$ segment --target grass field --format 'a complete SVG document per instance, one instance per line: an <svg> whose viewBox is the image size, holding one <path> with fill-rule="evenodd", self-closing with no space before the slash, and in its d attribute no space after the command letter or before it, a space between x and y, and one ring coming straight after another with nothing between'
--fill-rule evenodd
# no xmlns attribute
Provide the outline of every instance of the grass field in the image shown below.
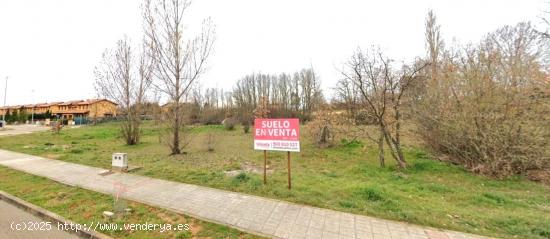
<svg viewBox="0 0 550 239"><path fill-rule="evenodd" d="M286 189L286 153L268 152L268 163L275 173L268 175L268 185L262 185L262 175L248 173L235 176L226 176L224 172L241 168L245 164L262 167L263 153L252 150L252 133L246 134L241 130L227 131L221 126L199 126L189 129L188 134L192 136L185 155L169 156L168 148L159 142L159 129L147 122L143 131L142 144L127 147L118 136L118 125L114 123L64 130L58 135L47 132L0 138L0 148L66 161L110 169L110 157L113 152L128 152L130 165L138 165L144 167L133 173L147 176L252 194L315 206L448 229L506 238L550 238L550 187L517 177L506 180L494 180L465 171L460 167L433 160L412 139L407 142L405 153L411 167L404 172L397 172L391 158L387 157L389 167L379 168L375 147L365 140L320 150L313 145L307 135L306 129L302 130L302 153L293 153L292 166L293 190ZM209 135L214 138L214 150L210 152L207 145Z"/></svg>
<svg viewBox="0 0 550 239"><path fill-rule="evenodd" d="M259 238L224 226L201 221L179 214L130 201L124 203L134 211L128 215L108 221L104 219L102 215L103 211L113 211L113 197L111 196L75 187L67 186L48 179L20 172L0 165L0 189L29 202L51 211L77 223L85 224L96 223L118 223L121 227L123 223L131 223L142 224L147 222L153 224L188 224L191 230L177 231L123 231L105 230L100 232L115 238L190 238L194 237L205 238Z"/></svg>

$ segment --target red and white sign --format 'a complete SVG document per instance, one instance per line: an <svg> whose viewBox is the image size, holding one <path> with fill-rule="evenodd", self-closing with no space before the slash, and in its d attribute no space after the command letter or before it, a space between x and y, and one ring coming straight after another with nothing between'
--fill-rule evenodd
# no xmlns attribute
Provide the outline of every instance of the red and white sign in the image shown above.
<svg viewBox="0 0 550 239"><path fill-rule="evenodd" d="M255 119L254 126L254 150L264 150L287 151L298 152L300 151L299 132L299 119L295 118L289 119Z"/></svg>

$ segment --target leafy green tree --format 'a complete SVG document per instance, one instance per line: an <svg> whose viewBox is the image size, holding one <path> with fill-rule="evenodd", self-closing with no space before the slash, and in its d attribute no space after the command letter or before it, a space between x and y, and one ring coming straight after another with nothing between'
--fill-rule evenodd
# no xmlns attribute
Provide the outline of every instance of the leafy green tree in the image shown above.
<svg viewBox="0 0 550 239"><path fill-rule="evenodd" d="M12 112L9 118L9 122L12 123L18 121L19 117L18 113L19 112L15 111L13 112Z"/></svg>
<svg viewBox="0 0 550 239"><path fill-rule="evenodd" d="M18 121L22 123L26 122L27 121L29 117L28 113L24 110L22 110L19 114Z"/></svg>
<svg viewBox="0 0 550 239"><path fill-rule="evenodd" d="M5 116L5 121L8 122L12 122L11 119L12 119L12 115L10 111L8 110Z"/></svg>
<svg viewBox="0 0 550 239"><path fill-rule="evenodd" d="M44 115L44 119L51 119L52 115L50 111L51 110L47 110L45 114Z"/></svg>

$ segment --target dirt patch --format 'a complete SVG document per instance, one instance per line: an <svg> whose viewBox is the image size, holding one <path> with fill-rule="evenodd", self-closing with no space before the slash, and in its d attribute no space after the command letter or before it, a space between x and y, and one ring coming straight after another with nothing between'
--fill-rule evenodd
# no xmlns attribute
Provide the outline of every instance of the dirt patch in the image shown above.
<svg viewBox="0 0 550 239"><path fill-rule="evenodd" d="M224 172L225 176L232 177L236 176L241 173L246 172L243 170L228 170L230 171L226 171Z"/></svg>
<svg viewBox="0 0 550 239"><path fill-rule="evenodd" d="M263 169L264 171L263 165L255 165L251 163L247 162L245 162L245 163L241 165L241 167L244 171L252 173L261 174L263 174ZM273 171L273 170L269 164L266 165L267 170L266 170L268 174L272 173Z"/></svg>
<svg viewBox="0 0 550 239"><path fill-rule="evenodd" d="M194 220L190 223L189 228L189 229L193 236L195 236L204 228L195 221L197 220Z"/></svg>
<svg viewBox="0 0 550 239"><path fill-rule="evenodd" d="M60 157L60 155L58 154L46 154L45 157L49 159L59 159Z"/></svg>
<svg viewBox="0 0 550 239"><path fill-rule="evenodd" d="M224 172L226 176L232 177L244 172L246 173L250 173L259 174L263 175L263 165L258 166L248 162L244 162L246 163L241 164L241 169L237 170L233 170L227 171ZM266 165L266 173L269 174L273 173L273 168L272 170L270 165Z"/></svg>
<svg viewBox="0 0 550 239"><path fill-rule="evenodd" d="M93 217L94 215L95 214L91 211L86 211L84 212L80 215L83 215L81 216L87 219L89 219Z"/></svg>
<svg viewBox="0 0 550 239"><path fill-rule="evenodd" d="M528 170L526 173L527 178L533 181L539 182L545 184L550 185L550 169L544 169L542 170Z"/></svg>
<svg viewBox="0 0 550 239"><path fill-rule="evenodd" d="M164 221L171 224L174 224L175 222L172 218L172 217L162 212L158 213L157 212L157 216L163 220Z"/></svg>

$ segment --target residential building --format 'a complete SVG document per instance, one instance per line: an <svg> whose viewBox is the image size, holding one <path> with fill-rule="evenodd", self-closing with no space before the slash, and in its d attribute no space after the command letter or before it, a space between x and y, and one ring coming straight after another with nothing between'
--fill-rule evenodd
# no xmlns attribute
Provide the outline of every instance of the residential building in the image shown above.
<svg viewBox="0 0 550 239"><path fill-rule="evenodd" d="M0 107L0 116L5 115L8 111L11 115L15 113L19 114L24 111L28 114L45 114L49 112L53 118L57 118L71 120L75 118L104 118L115 117L117 113L117 104L107 99L90 99L86 100L79 100L63 102L58 102L46 103L23 105Z"/></svg>

